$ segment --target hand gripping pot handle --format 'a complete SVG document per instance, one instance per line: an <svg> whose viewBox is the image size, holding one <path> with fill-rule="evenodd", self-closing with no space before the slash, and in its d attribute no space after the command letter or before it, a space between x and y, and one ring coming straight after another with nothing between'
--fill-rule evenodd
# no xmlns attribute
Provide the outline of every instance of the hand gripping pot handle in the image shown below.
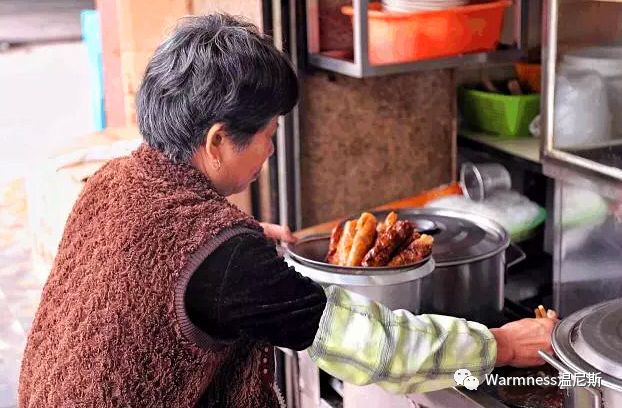
<svg viewBox="0 0 622 408"><path fill-rule="evenodd" d="M542 350L539 350L538 353L545 361L556 369L561 373L573 374L561 361L556 358L550 355ZM602 401L601 394L599 390L591 387L582 387L592 395L593 399L593 408L602 408Z"/></svg>

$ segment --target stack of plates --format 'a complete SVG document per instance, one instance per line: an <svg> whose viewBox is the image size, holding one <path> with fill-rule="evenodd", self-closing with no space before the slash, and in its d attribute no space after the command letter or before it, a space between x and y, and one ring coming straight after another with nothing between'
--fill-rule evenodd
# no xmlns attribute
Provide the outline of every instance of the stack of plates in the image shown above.
<svg viewBox="0 0 622 408"><path fill-rule="evenodd" d="M385 10L393 12L409 12L426 11L441 10L461 6L467 4L469 0L382 0L383 5Z"/></svg>

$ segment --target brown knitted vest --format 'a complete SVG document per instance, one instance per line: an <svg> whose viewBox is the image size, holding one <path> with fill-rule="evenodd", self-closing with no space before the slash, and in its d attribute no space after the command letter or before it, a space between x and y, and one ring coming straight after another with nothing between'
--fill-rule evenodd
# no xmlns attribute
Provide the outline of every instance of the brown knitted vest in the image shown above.
<svg viewBox="0 0 622 408"><path fill-rule="evenodd" d="M261 227L215 191L208 179L190 165L173 163L156 150L144 145L130 156L112 161L89 179L68 220L53 268L43 291L42 299L31 330L23 359L19 392L19 407L191 407L199 404L212 407L279 407L273 387L273 349L268 346L238 342L223 345L215 343L188 320L183 303L185 287L192 273L216 247L233 235L250 230L260 234Z"/></svg>

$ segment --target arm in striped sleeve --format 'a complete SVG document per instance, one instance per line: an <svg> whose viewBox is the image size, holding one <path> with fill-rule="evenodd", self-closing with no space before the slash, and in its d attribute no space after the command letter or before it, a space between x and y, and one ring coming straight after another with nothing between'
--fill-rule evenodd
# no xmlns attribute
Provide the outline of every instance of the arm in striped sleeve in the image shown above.
<svg viewBox="0 0 622 408"><path fill-rule="evenodd" d="M416 392L420 393L455 386L453 375L457 369L466 368L475 376L480 378L493 370L496 358L496 342L491 332L484 325L452 317L436 315L415 315L404 310L392 311L380 304L364 297L336 286L326 288L327 302L313 344L308 350L310 356L320 368L337 378L358 385L377 384L388 391L403 394Z"/></svg>

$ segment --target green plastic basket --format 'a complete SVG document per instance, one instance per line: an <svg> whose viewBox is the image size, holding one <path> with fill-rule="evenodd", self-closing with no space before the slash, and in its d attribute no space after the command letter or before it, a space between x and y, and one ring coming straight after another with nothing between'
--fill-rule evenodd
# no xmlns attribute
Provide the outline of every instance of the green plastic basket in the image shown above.
<svg viewBox="0 0 622 408"><path fill-rule="evenodd" d="M463 116L468 125L478 130L500 135L514 137L529 136L529 125L539 112L540 108L540 94L518 95L507 95L470 89L462 87L459 90L459 105Z"/></svg>

